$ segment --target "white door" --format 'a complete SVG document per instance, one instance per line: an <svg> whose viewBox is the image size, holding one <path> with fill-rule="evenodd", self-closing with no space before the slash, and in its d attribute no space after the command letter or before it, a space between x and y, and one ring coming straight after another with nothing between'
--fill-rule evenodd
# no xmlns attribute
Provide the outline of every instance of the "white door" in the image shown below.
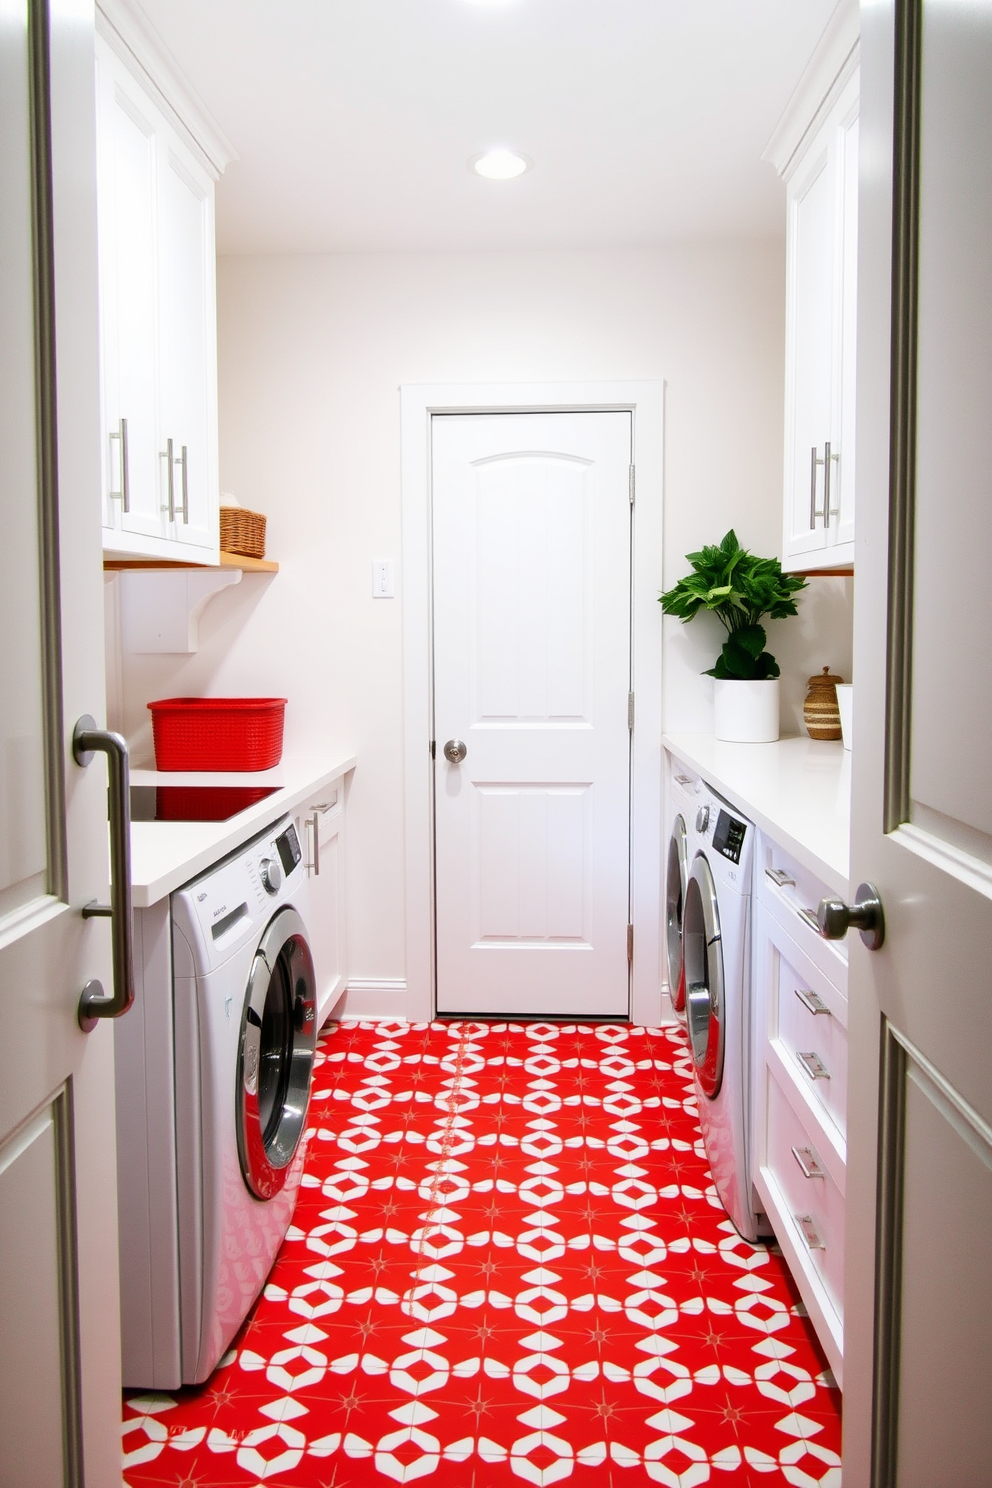
<svg viewBox="0 0 992 1488"><path fill-rule="evenodd" d="M83 771L71 761L70 740L76 717L103 709L93 39L79 7L53 7L49 39L47 6L32 0L3 0L0 4L0 263L0 506L3 516L4 568L0 638L0 1440L0 1484L19 1488L118 1488L120 1397L112 1027L104 1021L88 1036L76 1024L80 991L91 977L111 986L106 922L82 919L81 906L107 894L106 776L98 765ZM51 47L52 171L32 164L31 136L45 161L47 41ZM54 231L47 209L49 179L53 184Z"/></svg>
<svg viewBox="0 0 992 1488"><path fill-rule="evenodd" d="M862 233L859 371L858 522L852 878L877 884L887 920L884 947L869 953L852 930L844 1488L984 1488L992 1474L992 1048L992 689L989 685L989 639L992 634L992 468L989 457L992 398L992 8L962 0L923 0L921 5L872 4L862 9Z"/></svg>
<svg viewBox="0 0 992 1488"><path fill-rule="evenodd" d="M437 1012L533 1016L626 1016L628 1011L630 582L631 544L630 496L631 416L625 412L435 415L432 422L434 688Z"/></svg>

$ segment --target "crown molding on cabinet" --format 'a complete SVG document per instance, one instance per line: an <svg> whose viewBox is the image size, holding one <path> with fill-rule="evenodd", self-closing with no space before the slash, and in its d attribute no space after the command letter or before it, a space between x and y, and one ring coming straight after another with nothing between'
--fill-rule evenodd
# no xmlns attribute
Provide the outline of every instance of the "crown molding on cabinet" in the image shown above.
<svg viewBox="0 0 992 1488"><path fill-rule="evenodd" d="M97 0L96 29L152 95L198 158L216 180L228 165L239 158L238 152L209 111L143 12L129 0Z"/></svg>
<svg viewBox="0 0 992 1488"><path fill-rule="evenodd" d="M860 12L858 0L840 0L830 19L763 152L762 159L770 162L781 177L789 176L807 138L813 134L858 66L860 46Z"/></svg>

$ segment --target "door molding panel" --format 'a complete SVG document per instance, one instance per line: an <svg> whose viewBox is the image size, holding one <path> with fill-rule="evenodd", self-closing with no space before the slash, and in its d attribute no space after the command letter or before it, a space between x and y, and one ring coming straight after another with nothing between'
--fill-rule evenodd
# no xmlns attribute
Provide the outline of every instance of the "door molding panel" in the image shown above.
<svg viewBox="0 0 992 1488"><path fill-rule="evenodd" d="M432 595L431 590L431 419L441 413L629 412L632 416L634 466L637 472L632 544L632 684L637 703L631 746L631 911L635 949L631 986L631 1018L636 1024L655 1025L661 1017L662 766L661 755L661 634L656 601L662 587L663 381L407 385L401 388L403 563L404 715L407 1017L418 1020L432 1018L435 1007L435 953L433 923L433 840L431 726Z"/></svg>

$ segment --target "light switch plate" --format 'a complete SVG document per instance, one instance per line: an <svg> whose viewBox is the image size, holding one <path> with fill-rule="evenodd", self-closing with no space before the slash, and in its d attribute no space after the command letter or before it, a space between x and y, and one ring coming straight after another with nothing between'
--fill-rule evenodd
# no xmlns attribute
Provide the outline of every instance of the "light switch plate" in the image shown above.
<svg viewBox="0 0 992 1488"><path fill-rule="evenodd" d="M374 598L394 598L394 564L392 560L373 560L373 585L372 592Z"/></svg>

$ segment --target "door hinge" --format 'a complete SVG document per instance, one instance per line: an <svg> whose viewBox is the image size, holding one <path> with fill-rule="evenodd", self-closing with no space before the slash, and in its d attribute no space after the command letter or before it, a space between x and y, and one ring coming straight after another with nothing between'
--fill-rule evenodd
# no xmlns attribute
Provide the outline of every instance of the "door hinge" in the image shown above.
<svg viewBox="0 0 992 1488"><path fill-rule="evenodd" d="M627 924L627 955L628 963L632 965L633 959L634 928L631 922Z"/></svg>
<svg viewBox="0 0 992 1488"><path fill-rule="evenodd" d="M632 463L629 467L629 502L632 507L635 502L635 486L636 482L635 471L635 467Z"/></svg>
<svg viewBox="0 0 992 1488"><path fill-rule="evenodd" d="M628 729L632 730L634 726L635 700L633 691L628 693Z"/></svg>
<svg viewBox="0 0 992 1488"><path fill-rule="evenodd" d="M432 739L429 746L432 760L436 759L436 741Z"/></svg>

